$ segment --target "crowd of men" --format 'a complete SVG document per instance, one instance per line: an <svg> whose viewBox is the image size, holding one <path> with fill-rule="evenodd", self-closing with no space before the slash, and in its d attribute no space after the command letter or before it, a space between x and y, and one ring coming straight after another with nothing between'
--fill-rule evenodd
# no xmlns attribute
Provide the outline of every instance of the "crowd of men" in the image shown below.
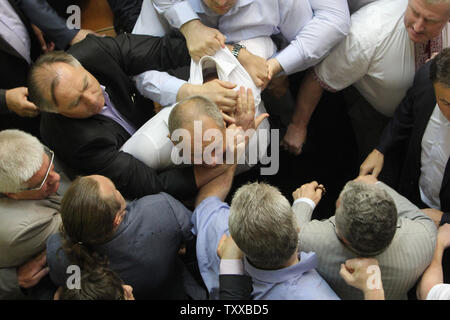
<svg viewBox="0 0 450 320"><path fill-rule="evenodd" d="M450 0L107 0L114 14L115 37L106 37L85 29L70 29L54 0L6 0L0 2L0 290L0 299L124 300L137 299L275 299L279 300L450 299L450 191L450 29ZM299 181L292 193L293 203L279 190L284 186L268 184L262 173L269 160L276 164L281 150L302 159L310 120L326 91L341 92L356 144L360 172L339 191L335 207L323 220L313 219L314 211L330 187L318 181ZM234 182L250 171L256 179ZM299 166L291 170L312 170Z"/></svg>

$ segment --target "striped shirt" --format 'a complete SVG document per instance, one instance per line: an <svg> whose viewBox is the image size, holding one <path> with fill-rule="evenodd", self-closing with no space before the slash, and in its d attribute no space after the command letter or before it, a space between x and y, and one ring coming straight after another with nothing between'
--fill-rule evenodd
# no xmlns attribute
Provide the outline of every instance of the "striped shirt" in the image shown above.
<svg viewBox="0 0 450 320"><path fill-rule="evenodd" d="M383 183L377 185L386 190L394 199L398 213L397 229L394 238L388 248L382 253L375 257L379 263L386 300L394 300L407 299L407 292L413 287L430 263L434 252L436 237L436 228L434 222L408 200ZM346 284L339 274L340 267L347 259L357 258L354 253L342 245L336 234L336 228L335 217L320 221L316 220L311 221L312 209L306 202L296 202L293 207L300 230L299 237L299 250L308 252L312 251L316 253L318 258L318 265L317 270L341 299L364 299L363 292Z"/></svg>

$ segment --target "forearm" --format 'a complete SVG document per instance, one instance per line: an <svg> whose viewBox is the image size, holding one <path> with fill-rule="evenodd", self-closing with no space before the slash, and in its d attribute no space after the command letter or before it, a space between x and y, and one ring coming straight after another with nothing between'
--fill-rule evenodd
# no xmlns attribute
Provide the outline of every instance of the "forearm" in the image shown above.
<svg viewBox="0 0 450 320"><path fill-rule="evenodd" d="M236 169L236 165L222 165L216 167L212 169L208 169L197 166L196 165L197 171L202 170L207 170L206 172L210 181L206 182L206 177L202 177L204 184L201 188L197 197L196 202L196 207L205 199L209 197L214 196L218 197L222 201L224 201L231 187L233 181L234 175Z"/></svg>
<svg viewBox="0 0 450 320"><path fill-rule="evenodd" d="M297 226L301 228L306 224L311 221L312 216L314 209L309 203L301 201L300 202L296 201L294 203L292 208L297 222Z"/></svg>
<svg viewBox="0 0 450 320"><path fill-rule="evenodd" d="M60 49L66 49L79 30L80 29L68 29L65 20L56 13L45 0L19 0L18 3L20 7L33 24L37 26L48 38L55 42L56 46Z"/></svg>
<svg viewBox="0 0 450 320"><path fill-rule="evenodd" d="M438 242L435 251L433 258L430 265L424 272L420 281L417 289L417 293L418 299L422 300L426 299L429 292L435 285L443 283L443 276L442 259L443 253L445 248Z"/></svg>
<svg viewBox="0 0 450 320"><path fill-rule="evenodd" d="M300 87L297 99L296 107L294 111L292 118L291 123L299 127L305 127L307 126L314 111L321 99L323 92L323 90L319 83L314 76L314 71L312 68L306 75Z"/></svg>
<svg viewBox="0 0 450 320"><path fill-rule="evenodd" d="M293 39L288 47L281 51L276 57L284 71L289 75L309 68L320 62L330 51L334 47L347 35L350 29L350 16L347 1L343 0L309 0L313 13L311 20L293 37L288 32L296 22L288 18L281 24L281 33L286 33L286 38L290 40ZM289 17L297 15L289 13L286 15ZM290 8L295 11L299 8Z"/></svg>
<svg viewBox="0 0 450 320"><path fill-rule="evenodd" d="M364 299L367 300L385 300L384 290L382 289L378 289L380 290L368 290L365 292L364 293Z"/></svg>
<svg viewBox="0 0 450 320"><path fill-rule="evenodd" d="M186 89L192 86L185 81L172 76L165 72L155 71L147 71L135 77L134 80L138 91L145 97L160 104L162 106L168 106L173 104L188 96L188 90Z"/></svg>

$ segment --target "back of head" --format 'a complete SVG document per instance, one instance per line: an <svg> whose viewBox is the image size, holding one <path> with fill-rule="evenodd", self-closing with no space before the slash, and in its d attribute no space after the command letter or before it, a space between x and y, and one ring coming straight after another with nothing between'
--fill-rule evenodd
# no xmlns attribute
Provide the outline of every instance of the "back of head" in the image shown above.
<svg viewBox="0 0 450 320"><path fill-rule="evenodd" d="M289 260L296 251L298 246L298 235L295 218L289 202L276 188L267 184L258 182L242 186L236 193L233 198L230 210L229 229L231 235L236 243L255 267L263 269L277 269L283 267Z"/></svg>
<svg viewBox="0 0 450 320"><path fill-rule="evenodd" d="M26 183L41 167L43 162L44 148L38 139L29 134L19 130L5 130L0 132L0 193L17 193L22 189L27 188Z"/></svg>
<svg viewBox="0 0 450 320"><path fill-rule="evenodd" d="M430 68L430 79L433 84L438 83L442 84L446 88L450 88L450 48L445 48L431 61Z"/></svg>
<svg viewBox="0 0 450 320"><path fill-rule="evenodd" d="M116 273L109 269L100 267L87 272L83 272L80 281L80 289L70 289L63 285L59 299L62 300L125 300L124 290L122 281Z"/></svg>
<svg viewBox="0 0 450 320"><path fill-rule="evenodd" d="M173 108L170 114L168 123L170 135L173 135L173 132L178 129L189 129L194 127L193 123L197 120L200 120L205 117L212 118L219 128L224 128L224 123L223 116L220 110L214 102L207 98L202 96L192 96L177 103Z"/></svg>
<svg viewBox="0 0 450 320"><path fill-rule="evenodd" d="M29 100L35 104L42 112L58 113L55 95L55 89L59 82L59 76L55 64L60 63L68 64L74 67L80 67L81 65L78 60L68 53L63 51L53 51L39 57L35 63L31 67L28 77L28 84ZM50 92L50 98L46 96L46 92Z"/></svg>
<svg viewBox="0 0 450 320"><path fill-rule="evenodd" d="M78 264L82 268L94 268L98 265L106 265L106 260L95 252L93 246L107 242L113 233L114 225L114 219L121 206L119 202L114 198L102 197L98 182L89 177L78 177L72 184L66 192L63 198L61 206L62 232L64 239L63 248L74 263Z"/></svg>
<svg viewBox="0 0 450 320"><path fill-rule="evenodd" d="M394 200L386 191L374 185L370 185L352 181L347 183L340 195L340 204L336 210L335 219L339 235L349 242L352 249L356 251L359 255L368 257L378 255L388 247L395 235L397 224L397 211Z"/></svg>

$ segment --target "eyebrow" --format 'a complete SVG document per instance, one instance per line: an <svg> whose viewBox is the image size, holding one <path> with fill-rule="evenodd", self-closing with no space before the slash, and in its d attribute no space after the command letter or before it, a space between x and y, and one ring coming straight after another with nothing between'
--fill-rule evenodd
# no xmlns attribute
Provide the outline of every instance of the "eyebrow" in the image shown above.
<svg viewBox="0 0 450 320"><path fill-rule="evenodd" d="M88 79L86 74L83 80L83 87L81 91L82 93L87 89L88 85ZM81 99L81 93L80 96L67 107L72 108L78 105Z"/></svg>

